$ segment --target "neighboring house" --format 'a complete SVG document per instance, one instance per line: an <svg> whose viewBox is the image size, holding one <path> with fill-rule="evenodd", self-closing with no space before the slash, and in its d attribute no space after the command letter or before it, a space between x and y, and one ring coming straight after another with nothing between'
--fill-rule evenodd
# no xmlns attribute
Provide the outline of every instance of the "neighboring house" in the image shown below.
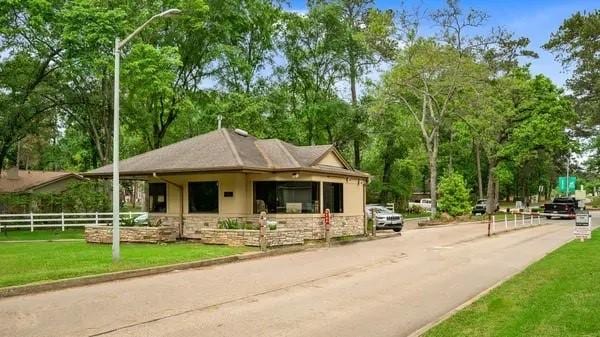
<svg viewBox="0 0 600 337"><path fill-rule="evenodd" d="M304 228L305 239L318 239L324 237L323 212L329 208L332 214L332 236L354 235L363 234L365 229L365 194L368 175L353 169L332 145L308 146L296 146L277 139L258 139L241 130L220 129L120 161L120 173L123 179L135 179L146 180L148 184L147 206L151 221L178 227L180 237L197 239L199 228L216 228L220 220L229 219L257 223L260 211L266 211L270 220L278 222L277 228ZM88 177L110 178L112 174L112 164L84 173Z"/></svg>
<svg viewBox="0 0 600 337"><path fill-rule="evenodd" d="M84 179L82 176L74 173L66 172L45 171L23 170L19 170L15 167L2 172L0 176L0 194L11 193L31 193L35 192L48 193L59 193L64 192L71 183Z"/></svg>

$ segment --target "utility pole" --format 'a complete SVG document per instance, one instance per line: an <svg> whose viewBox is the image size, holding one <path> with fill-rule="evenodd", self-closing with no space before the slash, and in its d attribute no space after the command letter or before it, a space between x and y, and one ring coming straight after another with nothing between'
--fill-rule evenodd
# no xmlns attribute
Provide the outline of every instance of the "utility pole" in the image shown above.
<svg viewBox="0 0 600 337"><path fill-rule="evenodd" d="M570 152L569 155L567 159L567 163L566 178L566 195L568 198L569 194L569 183L570 165Z"/></svg>

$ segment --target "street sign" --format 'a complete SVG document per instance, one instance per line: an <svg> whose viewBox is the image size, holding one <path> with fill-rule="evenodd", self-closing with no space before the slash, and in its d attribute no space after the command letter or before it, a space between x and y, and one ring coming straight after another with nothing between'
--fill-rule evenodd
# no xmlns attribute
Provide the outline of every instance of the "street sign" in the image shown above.
<svg viewBox="0 0 600 337"><path fill-rule="evenodd" d="M562 176L558 178L557 185L558 190L562 193L566 193L568 191L573 193L576 189L576 177L572 176L568 176L568 186L567 183L567 177L563 176Z"/></svg>

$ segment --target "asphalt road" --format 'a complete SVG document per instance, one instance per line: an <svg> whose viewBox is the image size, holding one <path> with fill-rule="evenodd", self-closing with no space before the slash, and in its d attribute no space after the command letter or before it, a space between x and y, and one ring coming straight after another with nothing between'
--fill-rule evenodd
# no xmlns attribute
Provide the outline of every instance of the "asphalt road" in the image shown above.
<svg viewBox="0 0 600 337"><path fill-rule="evenodd" d="M480 224L406 231L402 236L394 235L385 239L217 266L195 270L190 270L19 297L0 299L0 336L276 336L405 336L439 317L501 280L523 269L528 265L571 239L573 221L552 220L550 225L525 229L488 238L480 236L486 233L488 226Z"/></svg>

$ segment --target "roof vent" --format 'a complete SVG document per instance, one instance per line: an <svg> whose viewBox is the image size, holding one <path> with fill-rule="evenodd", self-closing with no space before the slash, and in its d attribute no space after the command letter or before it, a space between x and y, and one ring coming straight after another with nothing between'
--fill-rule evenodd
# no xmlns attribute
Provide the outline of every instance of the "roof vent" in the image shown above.
<svg viewBox="0 0 600 337"><path fill-rule="evenodd" d="M246 137L248 136L248 132L244 130L240 129L237 129L237 128L233 131L237 134L241 136Z"/></svg>

